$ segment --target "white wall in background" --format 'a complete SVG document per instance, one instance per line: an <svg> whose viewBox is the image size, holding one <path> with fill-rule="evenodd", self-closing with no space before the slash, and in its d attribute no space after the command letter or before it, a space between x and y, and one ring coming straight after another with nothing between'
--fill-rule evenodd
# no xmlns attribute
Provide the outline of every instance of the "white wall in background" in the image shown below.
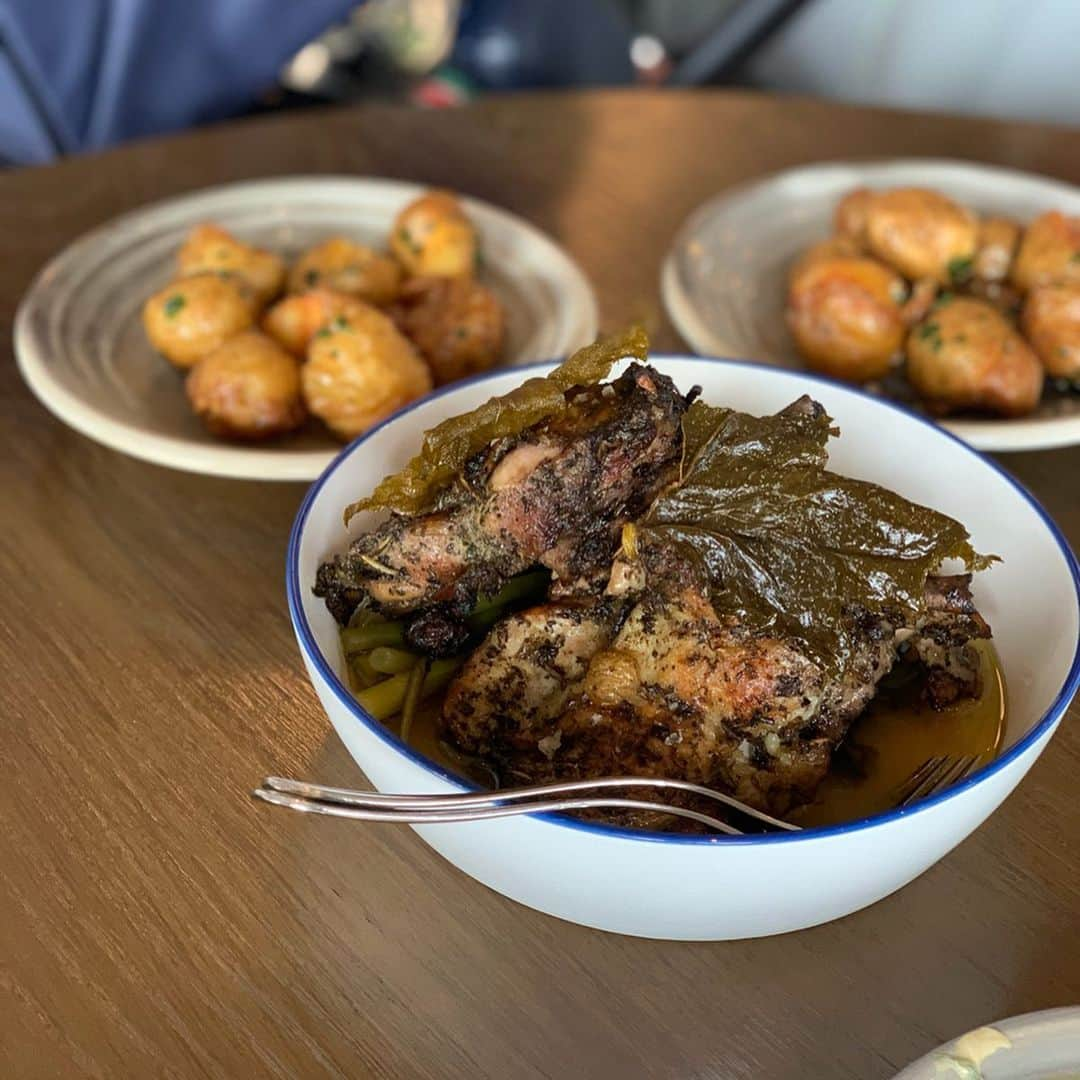
<svg viewBox="0 0 1080 1080"><path fill-rule="evenodd" d="M812 0L750 65L754 82L779 89L823 95L856 102L1080 124L1080 0Z"/></svg>

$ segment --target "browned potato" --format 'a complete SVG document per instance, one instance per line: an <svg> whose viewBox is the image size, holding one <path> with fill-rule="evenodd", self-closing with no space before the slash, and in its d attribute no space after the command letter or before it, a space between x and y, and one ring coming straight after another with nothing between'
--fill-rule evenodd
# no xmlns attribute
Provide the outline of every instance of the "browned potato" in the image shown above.
<svg viewBox="0 0 1080 1080"><path fill-rule="evenodd" d="M354 297L375 305L387 305L398 295L402 277L401 268L394 259L371 248L337 235L305 251L292 267L288 276L288 290L293 294L316 288L325 288Z"/></svg>
<svg viewBox="0 0 1080 1080"><path fill-rule="evenodd" d="M834 215L834 228L837 233L846 237L858 247L864 247L867 241L867 227L869 211L874 194L869 188L858 188L851 191L837 204Z"/></svg>
<svg viewBox="0 0 1080 1080"><path fill-rule="evenodd" d="M1021 291L1028 291L1040 285L1055 282L1080 282L1080 217L1069 217L1058 211L1051 211L1036 218L1025 230L1012 267L1011 280Z"/></svg>
<svg viewBox="0 0 1080 1080"><path fill-rule="evenodd" d="M224 278L215 273L203 273L173 282L147 300L144 305L142 315L144 327L152 345L176 366L187 369L232 336L249 327L254 320L253 296L249 287L239 278Z"/></svg>
<svg viewBox="0 0 1080 1080"><path fill-rule="evenodd" d="M862 253L858 245L847 236L837 235L812 245L804 251L792 265L788 277L790 287L811 264L839 256L861 257Z"/></svg>
<svg viewBox="0 0 1080 1080"><path fill-rule="evenodd" d="M213 434L233 439L252 440L264 439L293 430L305 420L306 412L301 395L299 363L269 337L256 330L248 330L233 337L203 358L191 369L186 380L186 392L193 409Z"/></svg>
<svg viewBox="0 0 1080 1080"><path fill-rule="evenodd" d="M1080 282L1049 284L1038 286L1029 293L1022 314L1022 328L1049 375L1056 378L1080 382Z"/></svg>
<svg viewBox="0 0 1080 1080"><path fill-rule="evenodd" d="M491 290L468 278L429 278L410 280L403 291L403 304L399 317L399 325L418 348L431 369L437 386L489 368L498 360L505 336L505 314L501 303Z"/></svg>
<svg viewBox="0 0 1080 1080"><path fill-rule="evenodd" d="M177 255L179 277L212 272L241 275L251 287L257 303L261 305L268 302L281 292L285 278L285 264L283 259L271 252L242 243L227 231L211 223L196 226L190 233Z"/></svg>
<svg viewBox="0 0 1080 1080"><path fill-rule="evenodd" d="M959 297L940 304L923 323L912 329L907 341L908 379L930 409L940 414L971 409L1014 417L1030 412L1040 399L1043 382L1043 372L1036 356L1007 319L991 305L979 300Z"/></svg>
<svg viewBox="0 0 1080 1080"><path fill-rule="evenodd" d="M976 278L984 282L1001 282L1006 279L1020 238L1020 227L1014 222L1006 218L990 217L982 219L979 223L977 247L973 262L973 273Z"/></svg>
<svg viewBox="0 0 1080 1080"><path fill-rule="evenodd" d="M903 281L893 272L872 259L847 256L817 258L795 270L790 283L787 321L799 350L812 368L837 377L859 382L881 377L887 372L902 344L904 329L899 305L906 291Z"/></svg>
<svg viewBox="0 0 1080 1080"><path fill-rule="evenodd" d="M306 292L290 295L277 302L264 316L262 322L263 329L283 347L299 358L303 358L312 339L317 331L337 316L353 314L365 307L364 303L354 297L327 289L314 289Z"/></svg>
<svg viewBox="0 0 1080 1080"><path fill-rule="evenodd" d="M871 253L910 279L932 278L942 284L956 283L969 276L977 240L977 221L972 213L936 191L913 188L898 188L874 194L868 206L866 227L867 241Z"/></svg>
<svg viewBox="0 0 1080 1080"><path fill-rule="evenodd" d="M391 250L408 272L416 276L456 277L474 273L477 259L478 241L475 229L455 196L449 192L434 189L408 205L396 217L390 239Z"/></svg>
<svg viewBox="0 0 1080 1080"><path fill-rule="evenodd" d="M366 306L347 317L340 316L316 335L309 348L307 362L301 369L302 390L310 411L322 419L335 434L346 440L355 437L405 404L430 390L433 384L427 366L389 317L373 307Z"/></svg>

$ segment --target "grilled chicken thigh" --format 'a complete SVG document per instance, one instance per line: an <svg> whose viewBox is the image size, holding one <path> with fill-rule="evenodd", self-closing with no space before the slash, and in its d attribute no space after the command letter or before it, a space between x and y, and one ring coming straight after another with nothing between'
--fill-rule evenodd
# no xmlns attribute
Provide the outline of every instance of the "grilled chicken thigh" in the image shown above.
<svg viewBox="0 0 1080 1080"><path fill-rule="evenodd" d="M674 571L655 576L637 601L622 601L629 611L616 633L612 601L556 618L547 605L515 615L471 657L450 689L442 715L448 736L465 751L499 761L507 784L620 775L651 775L685 779L727 790L747 803L778 814L812 798L851 722L863 711L898 658L900 647L929 666L929 687L938 679L953 696L976 691L978 666L967 642L990 632L972 607L966 577L929 580L927 618L912 627L879 615L858 615L856 653L839 679L824 672L796 642L748 633L734 618L720 618L691 574Z"/></svg>
<svg viewBox="0 0 1080 1080"><path fill-rule="evenodd" d="M681 419L687 403L667 377L646 366L634 365L611 384L571 391L569 409L512 440L497 441L467 464L459 482L443 494L435 510L413 518L397 517L353 542L348 552L319 567L315 589L342 623L365 596L383 611L398 616L439 605L451 613L467 610L479 592L492 594L511 576L539 562L552 570L557 591L572 592L606 577L621 525L642 513L676 469L681 449Z"/></svg>

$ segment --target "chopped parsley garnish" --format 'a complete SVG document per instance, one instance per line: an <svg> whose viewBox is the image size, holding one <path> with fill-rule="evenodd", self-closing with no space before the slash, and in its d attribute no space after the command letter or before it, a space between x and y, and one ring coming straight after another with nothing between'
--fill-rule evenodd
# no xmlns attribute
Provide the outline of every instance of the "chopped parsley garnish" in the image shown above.
<svg viewBox="0 0 1080 1080"><path fill-rule="evenodd" d="M186 304L186 298L181 294L177 293L172 295L166 299L163 309L164 313L167 318L173 318L183 309Z"/></svg>
<svg viewBox="0 0 1080 1080"><path fill-rule="evenodd" d="M938 351L942 345L940 326L934 322L927 322L918 328L917 332L920 339L928 343L934 351Z"/></svg>
<svg viewBox="0 0 1080 1080"><path fill-rule="evenodd" d="M313 286L317 284L321 275L318 270L312 268L307 270L304 275L304 281L306 285Z"/></svg>
<svg viewBox="0 0 1080 1080"><path fill-rule="evenodd" d="M399 240L414 254L419 254L421 249L419 245L415 243L409 230L407 227L401 227L398 232Z"/></svg>
<svg viewBox="0 0 1080 1080"><path fill-rule="evenodd" d="M971 276L973 264L973 259L969 256L957 257L950 260L947 265L947 271L950 281L954 284L959 284L968 280Z"/></svg>
<svg viewBox="0 0 1080 1080"><path fill-rule="evenodd" d="M350 325L346 317L342 315L337 315L332 322L332 327L335 329L348 329Z"/></svg>
<svg viewBox="0 0 1080 1080"><path fill-rule="evenodd" d="M1080 251L1077 251L1072 254L1070 258L1070 262L1075 263L1080 263Z"/></svg>
<svg viewBox="0 0 1080 1080"><path fill-rule="evenodd" d="M935 299L932 306L935 309L942 307L951 302L954 298L954 294L950 291L946 290L939 294Z"/></svg>
<svg viewBox="0 0 1080 1080"><path fill-rule="evenodd" d="M317 338L325 338L330 336L331 332L330 328L328 326L324 326L317 330L314 336Z"/></svg>

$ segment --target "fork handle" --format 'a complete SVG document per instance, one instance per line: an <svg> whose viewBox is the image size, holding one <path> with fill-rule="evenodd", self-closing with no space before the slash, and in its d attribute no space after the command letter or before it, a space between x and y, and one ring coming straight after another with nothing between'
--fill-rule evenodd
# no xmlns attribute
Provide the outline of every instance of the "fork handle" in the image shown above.
<svg viewBox="0 0 1080 1080"><path fill-rule="evenodd" d="M786 831L799 831L799 826L793 825L746 804L725 793L687 781L656 777L607 777L586 781L564 781L525 787L498 789L477 793L458 793L446 795L428 794L403 795L373 791L359 791L322 785L272 775L264 780L264 786L273 790L317 800L356 806L406 810L456 809L507 804L521 800L534 803L549 796L579 794L607 789L641 787L657 790L681 791L711 799L774 828Z"/></svg>
<svg viewBox="0 0 1080 1080"><path fill-rule="evenodd" d="M298 811L363 821L411 824L459 823L545 812L606 808L632 809L679 816L698 822L727 835L742 835L742 831L716 818L687 808L645 801L602 796L587 798L518 802L503 805L460 807L456 809L433 808L429 809L381 809L327 802L266 788L253 790L254 796L266 802Z"/></svg>

